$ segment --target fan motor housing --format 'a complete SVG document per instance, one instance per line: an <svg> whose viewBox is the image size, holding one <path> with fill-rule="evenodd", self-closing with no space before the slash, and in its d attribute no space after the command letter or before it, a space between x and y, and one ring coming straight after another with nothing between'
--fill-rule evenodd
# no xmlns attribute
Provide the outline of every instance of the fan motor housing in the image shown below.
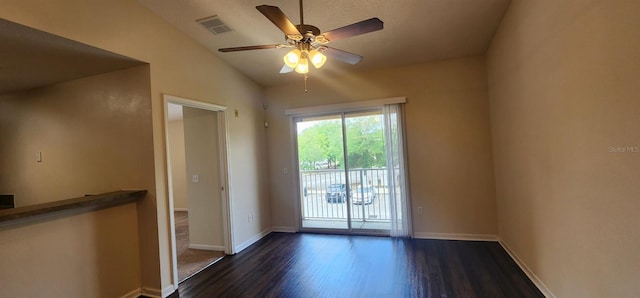
<svg viewBox="0 0 640 298"><path fill-rule="evenodd" d="M309 32L316 36L320 34L320 29L312 25L308 25L306 24L300 25L301 24L297 25L296 26L301 34L304 36Z"/></svg>

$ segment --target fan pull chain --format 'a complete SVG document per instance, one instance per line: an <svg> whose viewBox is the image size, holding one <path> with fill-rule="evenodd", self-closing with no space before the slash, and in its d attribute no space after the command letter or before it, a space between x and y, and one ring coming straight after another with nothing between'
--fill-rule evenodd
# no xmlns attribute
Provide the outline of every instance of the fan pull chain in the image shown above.
<svg viewBox="0 0 640 298"><path fill-rule="evenodd" d="M309 77L307 77L309 76L305 74L304 79L305 88L304 92L306 93L308 92L307 85L307 81Z"/></svg>

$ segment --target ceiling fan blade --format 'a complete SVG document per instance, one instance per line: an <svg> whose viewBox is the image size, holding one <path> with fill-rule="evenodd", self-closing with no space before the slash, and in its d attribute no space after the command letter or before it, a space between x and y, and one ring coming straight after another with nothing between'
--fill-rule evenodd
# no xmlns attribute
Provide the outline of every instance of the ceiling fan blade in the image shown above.
<svg viewBox="0 0 640 298"><path fill-rule="evenodd" d="M354 65L362 61L363 57L359 55L341 50L335 48L327 47L325 48L327 49L322 52L327 56L337 59L350 64Z"/></svg>
<svg viewBox="0 0 640 298"><path fill-rule="evenodd" d="M268 49L277 48L281 46L282 45L277 44L273 44L271 45L267 45L247 46L238 47L226 48L222 48L218 49L218 51L223 52L229 52L242 51L253 50Z"/></svg>
<svg viewBox="0 0 640 298"><path fill-rule="evenodd" d="M366 20L342 27L323 33L324 37L330 41L334 41L345 38L349 37L363 34L383 29L383 23L380 19L376 18L373 18Z"/></svg>
<svg viewBox="0 0 640 298"><path fill-rule="evenodd" d="M295 69L290 67L285 64L284 65L280 71L281 74L293 72L292 71Z"/></svg>
<svg viewBox="0 0 640 298"><path fill-rule="evenodd" d="M257 11L258 10L275 25L287 35L299 35L301 34L297 28L289 19L278 7L274 6L265 5L256 6Z"/></svg>

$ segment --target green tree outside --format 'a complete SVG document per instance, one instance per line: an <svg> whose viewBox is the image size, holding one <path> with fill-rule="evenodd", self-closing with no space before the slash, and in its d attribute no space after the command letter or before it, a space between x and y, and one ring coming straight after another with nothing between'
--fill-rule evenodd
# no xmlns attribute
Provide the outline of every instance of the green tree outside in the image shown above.
<svg viewBox="0 0 640 298"><path fill-rule="evenodd" d="M341 119L331 119L318 121L298 134L298 151L301 170L312 170L321 168L344 169L343 156ZM384 146L384 135L382 115L366 115L368 116L347 117L345 121L346 126L348 162L350 168L366 168L383 167L387 164Z"/></svg>

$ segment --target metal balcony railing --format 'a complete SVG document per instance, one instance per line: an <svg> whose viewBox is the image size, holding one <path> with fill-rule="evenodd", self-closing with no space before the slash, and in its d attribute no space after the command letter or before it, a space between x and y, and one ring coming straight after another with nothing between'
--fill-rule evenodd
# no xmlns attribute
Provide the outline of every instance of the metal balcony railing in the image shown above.
<svg viewBox="0 0 640 298"><path fill-rule="evenodd" d="M347 220L347 204L351 205L351 221L367 221L390 222L391 218L389 191L387 184L387 171L383 167L375 169L352 169L348 171L348 183L349 187L347 192L347 180L345 176L345 170L336 169L326 170L309 170L299 172L302 186L302 214L303 220Z"/></svg>

